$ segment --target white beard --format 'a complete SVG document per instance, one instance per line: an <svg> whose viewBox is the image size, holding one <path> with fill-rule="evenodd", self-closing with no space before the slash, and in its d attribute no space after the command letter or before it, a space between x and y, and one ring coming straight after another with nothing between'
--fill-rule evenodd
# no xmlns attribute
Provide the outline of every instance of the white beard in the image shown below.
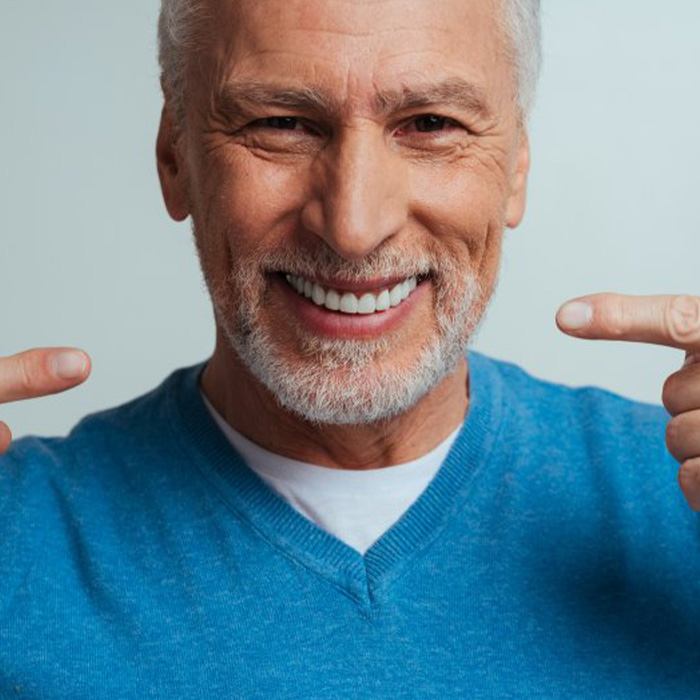
<svg viewBox="0 0 700 700"><path fill-rule="evenodd" d="M283 408L312 423L342 425L372 423L388 419L406 411L456 369L481 318L485 306L481 287L475 275L458 269L453 260L436 262L434 257L422 261L421 270L431 272L434 291L437 331L419 351L413 361L397 366L393 362L391 337L368 340L329 339L296 331L301 351L291 358L276 342L273 331L260 323L262 304L260 262L256 268L241 261L236 264L224 286L217 289L209 285L217 320L226 338L248 371L269 390ZM406 278L416 269L416 254L411 255L407 265L406 257L393 254L373 256L369 262L353 263L339 259L332 251L324 250L308 261L297 253L280 253L267 256L264 267L313 277L313 271L323 271L326 278L368 278L407 269Z"/></svg>

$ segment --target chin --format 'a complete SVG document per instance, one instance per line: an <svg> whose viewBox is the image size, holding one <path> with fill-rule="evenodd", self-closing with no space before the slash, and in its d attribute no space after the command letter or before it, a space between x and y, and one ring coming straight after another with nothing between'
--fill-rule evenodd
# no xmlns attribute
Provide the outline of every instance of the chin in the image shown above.
<svg viewBox="0 0 700 700"><path fill-rule="evenodd" d="M397 352L395 339L381 338L370 341L356 341L308 337L301 339L301 348L294 351L275 342L273 333L258 325L246 334L228 333L228 341L249 373L270 392L279 407L309 423L336 425L355 425L376 423L388 420L407 412L447 376L456 370L466 351L466 337L454 331L443 334L435 333L421 345L403 343L403 353Z"/></svg>

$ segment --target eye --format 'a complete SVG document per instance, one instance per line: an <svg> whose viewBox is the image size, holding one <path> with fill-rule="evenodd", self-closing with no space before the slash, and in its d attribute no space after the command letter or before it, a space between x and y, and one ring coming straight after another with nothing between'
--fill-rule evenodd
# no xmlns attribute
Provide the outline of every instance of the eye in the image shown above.
<svg viewBox="0 0 700 700"><path fill-rule="evenodd" d="M415 119L414 123L417 131L420 132L430 132L443 130L447 122L447 118L435 115L424 115Z"/></svg>
<svg viewBox="0 0 700 700"><path fill-rule="evenodd" d="M454 129L465 129L459 123L450 118L434 114L425 114L413 118L398 129L399 135L409 135L419 133L431 133L448 132Z"/></svg>
<svg viewBox="0 0 700 700"><path fill-rule="evenodd" d="M296 117L282 116L274 116L259 120L255 124L259 126L280 130L296 130L298 126L301 126L300 120Z"/></svg>
<svg viewBox="0 0 700 700"><path fill-rule="evenodd" d="M255 120L248 125L248 127L260 130L265 130L269 132L300 132L315 135L319 135L320 131L319 127L315 124L304 118L291 116L271 116Z"/></svg>
<svg viewBox="0 0 700 700"><path fill-rule="evenodd" d="M323 130L318 124L300 116L276 115L255 119L249 122L237 131L236 137L248 146L257 150L283 154L306 154L317 151L325 143Z"/></svg>

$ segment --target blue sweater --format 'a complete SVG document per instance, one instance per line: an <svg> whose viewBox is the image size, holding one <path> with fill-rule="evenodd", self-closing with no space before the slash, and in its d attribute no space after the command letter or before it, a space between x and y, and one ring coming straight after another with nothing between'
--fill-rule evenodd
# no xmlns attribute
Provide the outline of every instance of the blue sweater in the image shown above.
<svg viewBox="0 0 700 700"><path fill-rule="evenodd" d="M662 408L636 403L597 389L571 389L539 381L513 366L470 353L470 412L454 447L432 483L405 515L363 556L311 523L275 494L245 466L208 414L197 389L202 365L176 371L157 389L123 406L84 418L66 438L23 438L0 461L0 698L90 699L153 698L683 698L700 697L700 518L686 506L676 480L677 466L663 445L667 416Z"/></svg>

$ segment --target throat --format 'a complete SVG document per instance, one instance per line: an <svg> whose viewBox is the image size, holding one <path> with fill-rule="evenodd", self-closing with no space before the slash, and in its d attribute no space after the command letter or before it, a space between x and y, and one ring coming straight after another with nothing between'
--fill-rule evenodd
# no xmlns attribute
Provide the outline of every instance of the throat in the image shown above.
<svg viewBox="0 0 700 700"><path fill-rule="evenodd" d="M201 390L213 407L232 428L255 444L271 452L298 461L340 470L370 470L411 462L427 454L450 436L464 421L468 407L466 360L462 361L457 369L407 411L391 419L368 424L348 425L314 424L281 407L270 392L248 373L233 352L220 352L218 347L201 376Z"/></svg>

